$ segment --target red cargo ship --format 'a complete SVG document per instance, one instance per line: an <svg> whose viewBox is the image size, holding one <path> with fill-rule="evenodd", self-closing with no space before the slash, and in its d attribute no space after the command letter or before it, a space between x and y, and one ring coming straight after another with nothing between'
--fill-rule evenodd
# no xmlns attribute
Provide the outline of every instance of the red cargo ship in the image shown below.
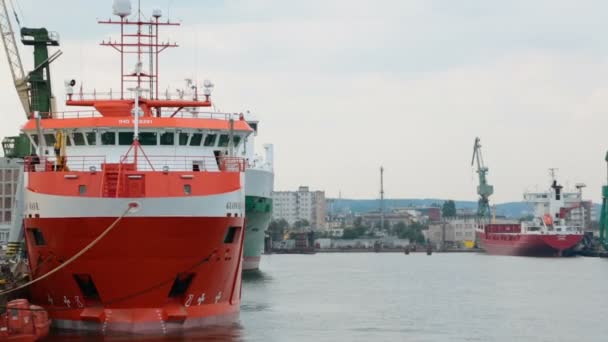
<svg viewBox="0 0 608 342"><path fill-rule="evenodd" d="M554 179L550 191L543 193L525 193L524 198L535 206L535 217L530 221L518 223L504 223L482 224L478 226L477 237L480 247L490 254L524 256L560 256L577 245L582 240L583 234L584 213L586 209L582 204L581 192L566 193L562 191L562 187Z"/></svg>
<svg viewBox="0 0 608 342"><path fill-rule="evenodd" d="M159 27L176 24L160 20L161 11L154 11L150 20L141 19L141 12L131 21L129 2L116 1L114 11L121 19L99 22L121 27L120 39L101 43L119 51L121 58L121 91L114 93L74 94L74 81L66 82L67 106L91 107L89 111L35 113L22 129L38 152L26 160L25 219L26 241L32 276L37 282L30 287L32 302L46 308L56 327L107 332L162 333L234 321L239 311L244 228L244 160L235 156L244 154L243 143L252 130L242 117L233 119L231 114L203 112L201 108L210 107L211 82L204 81L204 99L200 100L194 83L176 97L158 91L158 55L163 50L177 45L158 41ZM134 72L124 70L125 59L136 59ZM134 88L125 89L126 83Z"/></svg>

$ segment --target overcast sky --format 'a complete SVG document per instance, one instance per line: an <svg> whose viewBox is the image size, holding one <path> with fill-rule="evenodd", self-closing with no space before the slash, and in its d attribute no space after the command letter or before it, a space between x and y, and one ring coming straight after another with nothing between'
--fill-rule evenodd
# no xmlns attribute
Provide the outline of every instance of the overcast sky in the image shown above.
<svg viewBox="0 0 608 342"><path fill-rule="evenodd" d="M378 198L380 164L385 167L385 190L388 198L448 198L475 201L476 175L470 165L474 138L481 137L490 183L496 187L492 202L519 201L524 191L545 189L549 181L548 168L559 168L558 176L564 185L586 182L586 197L598 201L606 175L604 156L608 146L608 22L608 2L599 0L458 0L317 0L297 1L271 0L153 0L141 2L146 13L157 6L183 25L165 34L180 44L180 48L164 52L161 61L161 89L181 87L183 78L210 79L215 83L214 99L221 110L233 112L253 111L261 121L259 141L275 143L275 189L288 190L303 185L326 191L328 197L361 198ZM64 99L63 79L74 78L88 89L106 90L119 87L118 55L108 48L96 46L101 39L116 35L113 27L96 25L96 19L111 16L111 1L55 0L19 0L21 24L34 27L44 26L61 34L63 55L54 65L55 96ZM0 63L0 103L3 116L0 136L15 135L24 120L6 62ZM31 67L31 50L21 48L26 68Z"/></svg>

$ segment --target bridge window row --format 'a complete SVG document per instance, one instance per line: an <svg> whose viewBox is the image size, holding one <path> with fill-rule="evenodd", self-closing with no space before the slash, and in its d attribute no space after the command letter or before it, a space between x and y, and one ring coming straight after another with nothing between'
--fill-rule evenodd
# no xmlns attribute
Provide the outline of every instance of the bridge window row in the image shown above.
<svg viewBox="0 0 608 342"><path fill-rule="evenodd" d="M144 131L139 133L139 141L141 145L148 146L160 145L163 146L172 146L176 145L185 146L228 147L231 138L228 134L206 133L193 133L181 132L177 133L173 132L158 132ZM132 145L134 133L130 132L101 131L98 136L96 132L91 131L89 132L70 132L66 138L66 146L93 146L98 144L103 145ZM47 133L43 135L46 146L51 146L55 144L56 140L55 134ZM242 139L241 135L233 135L233 139L234 147L238 147ZM31 134L32 141L38 146L38 136L35 134Z"/></svg>

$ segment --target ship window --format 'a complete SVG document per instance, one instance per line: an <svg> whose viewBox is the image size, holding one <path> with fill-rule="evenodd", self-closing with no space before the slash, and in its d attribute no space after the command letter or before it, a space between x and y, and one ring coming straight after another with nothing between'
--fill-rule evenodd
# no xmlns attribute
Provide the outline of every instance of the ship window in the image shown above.
<svg viewBox="0 0 608 342"><path fill-rule="evenodd" d="M30 136L32 140L35 145L38 145L38 135L34 134L30 135Z"/></svg>
<svg viewBox="0 0 608 342"><path fill-rule="evenodd" d="M74 144L78 146L86 145L85 144L85 139L83 134L79 132L74 132L73 135Z"/></svg>
<svg viewBox="0 0 608 342"><path fill-rule="evenodd" d="M115 132L103 132L101 135L101 144L104 145L115 145L116 143L116 136Z"/></svg>
<svg viewBox="0 0 608 342"><path fill-rule="evenodd" d="M100 297L92 278L89 274L74 274L73 277L77 283L80 289L84 299L93 300L100 300Z"/></svg>
<svg viewBox="0 0 608 342"><path fill-rule="evenodd" d="M65 138L66 146L72 146L72 142L71 135L68 134Z"/></svg>
<svg viewBox="0 0 608 342"><path fill-rule="evenodd" d="M191 185L189 184L185 184L184 187L184 194L187 195L191 195Z"/></svg>
<svg viewBox="0 0 608 342"><path fill-rule="evenodd" d="M192 134L192 137L190 141L190 146L200 146L202 139L202 133L196 133Z"/></svg>
<svg viewBox="0 0 608 342"><path fill-rule="evenodd" d="M139 135L139 141L141 145L148 146L152 146L157 145L157 133L155 132L141 132Z"/></svg>
<svg viewBox="0 0 608 342"><path fill-rule="evenodd" d="M118 136L119 145L131 145L133 142L134 133L132 132L120 132L119 131Z"/></svg>
<svg viewBox="0 0 608 342"><path fill-rule="evenodd" d="M89 146L90 145L95 145L97 144L96 137L96 132L86 132L86 138Z"/></svg>
<svg viewBox="0 0 608 342"><path fill-rule="evenodd" d="M214 146L217 136L216 134L209 134L205 137L204 146Z"/></svg>
<svg viewBox="0 0 608 342"><path fill-rule="evenodd" d="M30 229L29 230L34 240L35 245L40 246L46 245L46 243L42 232L37 228L32 228Z"/></svg>
<svg viewBox="0 0 608 342"><path fill-rule="evenodd" d="M229 139L228 135L222 134L221 136L220 134L218 146L221 147L226 147L228 145Z"/></svg>
<svg viewBox="0 0 608 342"><path fill-rule="evenodd" d="M180 146L184 146L187 145L188 141L189 135L188 133L179 133L179 144Z"/></svg>
<svg viewBox="0 0 608 342"><path fill-rule="evenodd" d="M193 280L195 273L180 273L177 274L168 296L170 298L181 297L185 294Z"/></svg>
<svg viewBox="0 0 608 342"><path fill-rule="evenodd" d="M153 146L159 144L156 140L156 136L159 135L155 132L143 132L139 133L139 143L145 146Z"/></svg>
<svg viewBox="0 0 608 342"><path fill-rule="evenodd" d="M160 135L160 145L174 145L175 135L173 132L166 132Z"/></svg>
<svg viewBox="0 0 608 342"><path fill-rule="evenodd" d="M238 231L241 228L239 227L229 227L227 231L225 236L224 243L227 244L233 243Z"/></svg>
<svg viewBox="0 0 608 342"><path fill-rule="evenodd" d="M233 143L234 147L237 147L239 144L241 140L241 137L237 135L235 136L233 136Z"/></svg>
<svg viewBox="0 0 608 342"><path fill-rule="evenodd" d="M83 196L84 195L86 194L86 185L79 185L79 195Z"/></svg>
<svg viewBox="0 0 608 342"><path fill-rule="evenodd" d="M53 134L44 134L44 136L45 142L47 146L54 145L55 143L55 135Z"/></svg>

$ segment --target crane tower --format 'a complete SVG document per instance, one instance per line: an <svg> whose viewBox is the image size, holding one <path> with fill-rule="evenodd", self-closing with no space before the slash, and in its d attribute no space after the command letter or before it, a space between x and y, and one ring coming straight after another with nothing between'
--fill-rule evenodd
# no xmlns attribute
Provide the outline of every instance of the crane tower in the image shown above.
<svg viewBox="0 0 608 342"><path fill-rule="evenodd" d="M489 202L489 198L493 193L493 186L487 183L487 174L489 170L485 165L483 159L481 148L480 138L476 137L474 145L473 155L471 163L472 167L476 161L477 168L477 172L479 176L479 184L477 187L477 194L479 195L477 215L480 219L486 219L489 221L491 216L491 212Z"/></svg>

